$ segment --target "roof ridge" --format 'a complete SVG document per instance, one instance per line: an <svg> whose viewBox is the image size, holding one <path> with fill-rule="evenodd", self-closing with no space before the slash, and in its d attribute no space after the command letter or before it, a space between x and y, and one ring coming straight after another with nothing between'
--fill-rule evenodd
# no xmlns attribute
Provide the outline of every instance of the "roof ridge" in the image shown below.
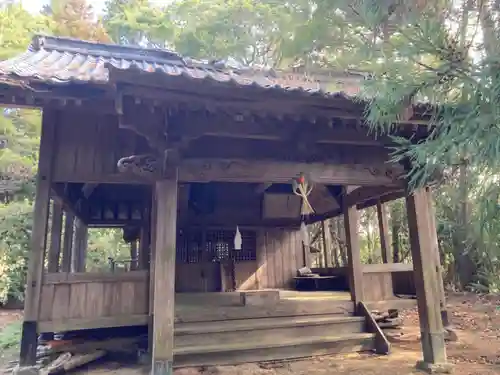
<svg viewBox="0 0 500 375"><path fill-rule="evenodd" d="M160 63L165 62L186 65L182 56L173 51L165 49L160 49L146 48L135 46L120 45L114 44L75 39L76 38L50 36L50 35L37 34L32 38L32 42L30 48L36 50L53 50L61 52L69 52L101 57L120 58L134 60L156 62Z"/></svg>

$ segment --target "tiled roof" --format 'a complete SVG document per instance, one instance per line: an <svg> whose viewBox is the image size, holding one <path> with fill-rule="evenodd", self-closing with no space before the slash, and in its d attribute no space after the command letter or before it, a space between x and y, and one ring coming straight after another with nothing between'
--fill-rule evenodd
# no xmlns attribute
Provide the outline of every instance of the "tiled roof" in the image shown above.
<svg viewBox="0 0 500 375"><path fill-rule="evenodd" d="M181 57L177 54L168 50L152 49L96 43L66 38L43 36L35 36L32 43L26 52L18 56L0 63L0 83L4 78L43 82L55 85L61 85L71 83L83 83L106 84L113 72L135 70L160 73L170 77L181 77L193 80L207 80L235 86L256 86L263 89L274 89L313 95L349 97L357 91L358 82L364 78L362 74L347 74L349 83L346 92L330 91L328 86L342 84L342 77L337 76L330 79L310 79L301 74L286 73L269 70L258 70L247 68L240 69L230 68L224 63L204 63Z"/></svg>

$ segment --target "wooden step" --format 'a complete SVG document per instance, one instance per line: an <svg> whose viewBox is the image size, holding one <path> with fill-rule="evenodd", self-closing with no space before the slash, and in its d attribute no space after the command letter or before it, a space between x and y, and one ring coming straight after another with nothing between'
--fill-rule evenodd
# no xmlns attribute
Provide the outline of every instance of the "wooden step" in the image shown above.
<svg viewBox="0 0 500 375"><path fill-rule="evenodd" d="M259 341L269 337L275 340L284 340L314 336L320 336L339 335L355 333L360 333L364 331L365 321L364 317L320 315L315 316L272 318L266 318L200 323L189 323L175 324L175 347L209 345L223 343L229 343L233 344L250 341Z"/></svg>
<svg viewBox="0 0 500 375"><path fill-rule="evenodd" d="M232 365L240 363L292 359L323 355L374 350L374 334L368 333L358 333L349 335L327 336L306 336L298 338L285 340L267 339L271 341L249 341L239 343L223 343L216 345L207 345L176 347L174 351L174 367L183 367L217 365Z"/></svg>
<svg viewBox="0 0 500 375"><path fill-rule="evenodd" d="M195 305L182 305L176 306L175 315L175 323L201 322L261 318L278 317L286 317L310 315L322 315L327 314L345 316L352 314L354 311L354 303L350 301L314 300L292 300L284 299L273 305L265 306L210 306L210 308L202 307Z"/></svg>

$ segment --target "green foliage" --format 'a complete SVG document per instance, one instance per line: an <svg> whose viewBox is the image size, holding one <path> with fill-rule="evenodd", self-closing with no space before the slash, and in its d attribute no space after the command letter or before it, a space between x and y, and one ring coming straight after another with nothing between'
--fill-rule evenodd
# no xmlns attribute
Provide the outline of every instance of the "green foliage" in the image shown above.
<svg viewBox="0 0 500 375"><path fill-rule="evenodd" d="M10 324L9 324L0 331L0 354L10 349L13 349L20 345L21 337L21 330L22 326L20 322L15 322Z"/></svg>
<svg viewBox="0 0 500 375"><path fill-rule="evenodd" d="M41 116L39 111L33 110L4 110L3 114L0 118L0 136L6 146L0 150L0 192L4 197L4 199L11 199L14 195L21 196L31 196L33 192L34 188L33 182L37 163L40 133Z"/></svg>
<svg viewBox="0 0 500 375"><path fill-rule="evenodd" d="M90 229L89 234L87 260L87 271L96 271L108 268L109 265L108 258L112 258L116 261L122 261L130 258L130 246L124 242L122 237L123 235L121 229L111 228L106 229Z"/></svg>
<svg viewBox="0 0 500 375"><path fill-rule="evenodd" d="M32 206L29 201L20 201L0 205L0 303L5 303L8 297L12 297L19 300L23 300L23 293L25 281L25 275L27 263L26 261L30 246L30 241L32 226Z"/></svg>
<svg viewBox="0 0 500 375"><path fill-rule="evenodd" d="M15 3L7 3L4 5L0 5L0 60L4 60L26 50L26 46L31 42L32 34L38 32L48 31L45 18L41 16L35 16L23 8L21 4Z"/></svg>

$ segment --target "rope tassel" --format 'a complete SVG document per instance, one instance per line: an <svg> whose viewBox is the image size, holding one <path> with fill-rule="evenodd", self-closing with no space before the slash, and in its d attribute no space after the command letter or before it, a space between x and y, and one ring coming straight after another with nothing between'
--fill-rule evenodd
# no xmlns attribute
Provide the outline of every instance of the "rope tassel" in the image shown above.
<svg viewBox="0 0 500 375"><path fill-rule="evenodd" d="M293 193L302 198L301 215L303 216L308 215L315 212L308 199L308 198L313 188L313 184L307 182L303 174L299 174L301 175L297 178L292 180Z"/></svg>

